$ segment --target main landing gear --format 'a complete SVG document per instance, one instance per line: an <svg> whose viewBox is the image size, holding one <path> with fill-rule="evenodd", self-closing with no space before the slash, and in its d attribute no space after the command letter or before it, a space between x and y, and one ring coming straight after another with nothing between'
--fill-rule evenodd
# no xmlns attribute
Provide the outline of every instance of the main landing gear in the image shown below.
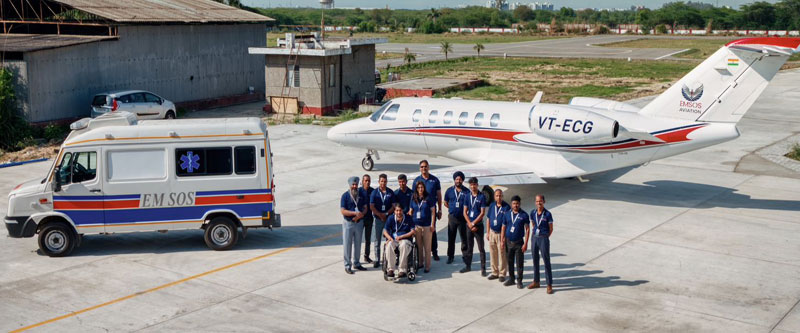
<svg viewBox="0 0 800 333"><path fill-rule="evenodd" d="M377 151L370 149L369 149L365 156L362 160L362 168L367 171L371 171L372 170L374 166L374 162L371 155L375 155L376 159L380 159L379 155L378 155Z"/></svg>

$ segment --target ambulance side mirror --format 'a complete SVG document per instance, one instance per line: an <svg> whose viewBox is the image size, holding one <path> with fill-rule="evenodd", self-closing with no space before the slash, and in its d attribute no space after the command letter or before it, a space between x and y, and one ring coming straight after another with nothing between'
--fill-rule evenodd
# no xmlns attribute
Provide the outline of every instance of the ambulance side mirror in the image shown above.
<svg viewBox="0 0 800 333"><path fill-rule="evenodd" d="M51 186L52 192L56 193L61 191L61 183L60 178L58 174L58 168L55 168L57 169L53 171L53 181L51 182Z"/></svg>

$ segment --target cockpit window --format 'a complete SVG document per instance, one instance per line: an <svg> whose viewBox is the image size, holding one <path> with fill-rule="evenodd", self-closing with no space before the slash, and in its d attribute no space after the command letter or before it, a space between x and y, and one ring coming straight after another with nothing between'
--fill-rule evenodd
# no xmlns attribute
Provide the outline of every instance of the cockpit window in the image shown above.
<svg viewBox="0 0 800 333"><path fill-rule="evenodd" d="M388 121L392 121L396 120L398 112L400 105L398 104L394 104L389 107L380 119Z"/></svg>
<svg viewBox="0 0 800 333"><path fill-rule="evenodd" d="M414 123L418 123L420 120L422 114L422 110L421 109L417 109L413 112L412 116L412 120Z"/></svg>
<svg viewBox="0 0 800 333"><path fill-rule="evenodd" d="M438 111L436 110L432 110L429 115L428 120L428 122L432 124L436 123L436 119L438 116Z"/></svg>
<svg viewBox="0 0 800 333"><path fill-rule="evenodd" d="M477 128L478 127L482 126L484 119L484 114L482 113L477 113L475 116L474 120L474 124Z"/></svg>
<svg viewBox="0 0 800 333"><path fill-rule="evenodd" d="M458 123L459 121L459 125L466 125L468 117L468 113L466 112L462 112L459 116Z"/></svg>
<svg viewBox="0 0 800 333"><path fill-rule="evenodd" d="M443 122L445 124L450 124L452 120L453 115L453 111L446 111L445 115L444 113Z"/></svg>
<svg viewBox="0 0 800 333"><path fill-rule="evenodd" d="M500 115L496 113L492 115L490 119L490 126L493 127L498 127L500 118Z"/></svg>
<svg viewBox="0 0 800 333"><path fill-rule="evenodd" d="M391 103L392 102L387 102L383 105L370 116L371 121L376 122L380 119L381 114L388 108Z"/></svg>

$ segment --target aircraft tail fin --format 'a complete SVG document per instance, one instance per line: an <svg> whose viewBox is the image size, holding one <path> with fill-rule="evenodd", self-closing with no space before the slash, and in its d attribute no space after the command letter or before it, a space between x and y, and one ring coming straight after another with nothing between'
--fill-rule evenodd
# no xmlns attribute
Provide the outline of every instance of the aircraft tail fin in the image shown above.
<svg viewBox="0 0 800 333"><path fill-rule="evenodd" d="M639 114L656 117L708 122L735 123L739 121L760 95L780 68L792 54L800 52L800 38L764 37L760 38L745 38L728 43L642 109Z"/></svg>

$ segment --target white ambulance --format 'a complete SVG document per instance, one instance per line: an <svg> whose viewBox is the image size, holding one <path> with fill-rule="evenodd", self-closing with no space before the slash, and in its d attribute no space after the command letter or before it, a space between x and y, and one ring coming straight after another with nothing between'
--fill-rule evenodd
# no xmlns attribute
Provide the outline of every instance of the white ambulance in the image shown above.
<svg viewBox="0 0 800 333"><path fill-rule="evenodd" d="M11 237L32 237L37 233L40 250L50 256L66 256L80 244L82 235L145 231L162 231L188 229L204 229L206 245L215 250L228 250L237 243L240 228L243 236L249 228L280 226L280 216L275 213L273 168L266 124L257 118L162 120L137 121L136 115L126 112L112 112L93 119L86 118L71 124L72 131L64 142L50 171L44 178L22 183L10 192L6 226Z"/></svg>

